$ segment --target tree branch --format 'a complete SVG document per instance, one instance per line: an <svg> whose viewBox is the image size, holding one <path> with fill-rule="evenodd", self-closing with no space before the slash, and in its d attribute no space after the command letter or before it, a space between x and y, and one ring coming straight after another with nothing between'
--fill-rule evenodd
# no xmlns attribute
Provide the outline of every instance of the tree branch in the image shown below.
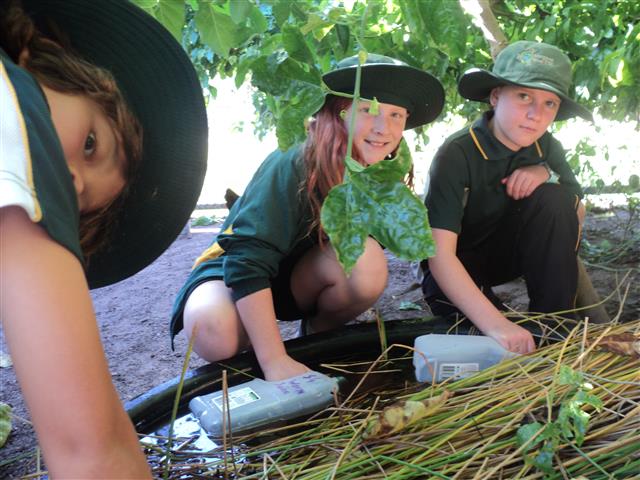
<svg viewBox="0 0 640 480"><path fill-rule="evenodd" d="M490 47L491 55L494 60L499 52L508 45L508 41L501 28L490 6L490 0L460 0L461 7L472 16L475 24L481 29Z"/></svg>

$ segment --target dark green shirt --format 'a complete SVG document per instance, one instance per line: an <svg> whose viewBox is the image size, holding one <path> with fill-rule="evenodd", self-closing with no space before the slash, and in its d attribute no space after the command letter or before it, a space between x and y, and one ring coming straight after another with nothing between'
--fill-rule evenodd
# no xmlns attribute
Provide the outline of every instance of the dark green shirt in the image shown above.
<svg viewBox="0 0 640 480"><path fill-rule="evenodd" d="M208 280L223 279L226 285L231 288L234 301L271 286L271 281L277 276L281 263L299 257L317 242L316 234L308 235L312 217L305 192L302 190L306 176L302 156L302 147L298 146L284 152L278 150L267 157L256 172L242 195L232 207L219 235L214 240L223 251L220 256L200 263L192 272L179 293L174 305L171 323L171 331L174 336L182 327L182 314L187 298L197 286Z"/></svg>
<svg viewBox="0 0 640 480"><path fill-rule="evenodd" d="M496 229L512 201L506 192L506 186L500 182L519 167L544 163L559 176L558 182L582 199L582 191L566 159L565 151L559 142L548 131L533 145L514 152L498 141L487 125L494 112L489 111L473 124L451 135L439 149L430 168L429 186L425 201L432 227L451 231L458 234L458 250L472 249L488 238Z"/></svg>
<svg viewBox="0 0 640 480"><path fill-rule="evenodd" d="M0 48L0 138L0 207L14 205L23 208L32 220L42 226L52 239L66 248L83 263L79 240L79 212L76 193L57 133L53 124L46 99L38 83L28 72L17 65Z"/></svg>

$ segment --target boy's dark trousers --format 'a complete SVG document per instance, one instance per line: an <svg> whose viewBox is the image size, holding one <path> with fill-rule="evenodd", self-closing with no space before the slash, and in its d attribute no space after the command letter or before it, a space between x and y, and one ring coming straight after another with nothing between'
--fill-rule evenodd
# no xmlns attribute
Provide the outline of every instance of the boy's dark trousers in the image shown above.
<svg viewBox="0 0 640 480"><path fill-rule="evenodd" d="M524 276L530 301L529 312L550 313L574 309L577 285L577 250L580 231L576 212L578 203L577 197L556 184L542 184L528 198L513 201L509 210L496 230L486 241L473 250L457 251L458 257L476 284L497 308L504 310L504 306L490 288ZM422 285L423 293L434 315L446 315L459 311L447 298L438 286L430 271L426 270Z"/></svg>

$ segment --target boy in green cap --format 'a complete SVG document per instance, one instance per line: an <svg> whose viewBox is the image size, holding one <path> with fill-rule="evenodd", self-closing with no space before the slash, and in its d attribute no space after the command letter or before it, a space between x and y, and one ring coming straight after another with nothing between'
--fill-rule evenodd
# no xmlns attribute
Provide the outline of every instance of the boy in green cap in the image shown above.
<svg viewBox="0 0 640 480"><path fill-rule="evenodd" d="M521 276L525 278L532 312L559 312L573 309L577 286L577 250L584 210L581 200L583 193L566 160L562 145L546 130L553 121L579 116L592 121L592 114L570 98L571 65L567 55L554 46L543 43L520 41L505 48L498 56L492 71L473 69L466 72L459 81L459 92L465 98L489 103L492 108L473 124L450 136L440 148L431 166L428 192L425 200L437 248L436 256L421 263L425 274L422 284L423 293L434 314L441 315L462 311L482 332L512 351L526 354L536 349L530 332L508 320L500 311L504 307L490 288ZM558 176L558 183L547 182L553 174Z"/></svg>

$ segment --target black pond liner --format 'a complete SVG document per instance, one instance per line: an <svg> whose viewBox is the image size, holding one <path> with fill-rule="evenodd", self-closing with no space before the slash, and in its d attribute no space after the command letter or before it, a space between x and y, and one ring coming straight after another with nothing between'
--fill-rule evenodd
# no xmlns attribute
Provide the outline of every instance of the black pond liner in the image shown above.
<svg viewBox="0 0 640 480"><path fill-rule="evenodd" d="M293 339L284 342L288 355L315 370L321 363L334 363L346 358L374 361L381 354L381 348L377 323L367 323L348 326L335 330ZM245 352L223 362L212 363L187 372L183 384L177 417L187 414L189 401L197 396L221 390L222 371L226 369L229 387L252 379L241 371L255 377L261 377L262 373L253 352ZM179 376L155 387L125 404L125 408L139 433L150 434L169 422L180 378ZM452 331L453 321L442 316L406 320L396 320L385 322L387 345L398 344L412 346L416 337L431 333L448 333L467 334L470 328L465 325L457 327Z"/></svg>

